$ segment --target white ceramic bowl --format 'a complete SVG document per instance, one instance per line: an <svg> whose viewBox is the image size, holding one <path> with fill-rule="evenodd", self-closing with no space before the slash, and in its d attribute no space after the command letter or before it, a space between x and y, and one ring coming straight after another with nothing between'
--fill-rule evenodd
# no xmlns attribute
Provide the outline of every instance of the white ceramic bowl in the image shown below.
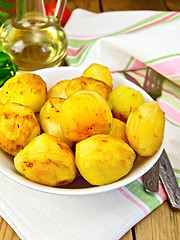
<svg viewBox="0 0 180 240"><path fill-rule="evenodd" d="M118 181L114 183L103 186L92 186L86 182L83 178L79 177L72 183L66 186L58 188L41 185L33 182L27 179L18 173L14 166L13 157L5 153L4 151L0 150L0 171L4 174L18 183L35 190L54 194L73 195L83 195L90 194L99 193L119 188L132 182L141 176L149 170L153 166L160 156L162 152L164 143L160 148L153 156L144 158L144 157L137 156L137 158L134 163L132 170L124 177ZM83 69L70 67L58 67L56 68L52 68L35 71L35 73L41 76L47 84L47 88L50 88L57 82L64 79L69 79L80 76L82 75ZM139 87L131 82L125 79L115 75L113 75L113 84L114 88L119 85L123 85L128 86L140 91L144 97L145 101L152 101L151 97L144 91Z"/></svg>

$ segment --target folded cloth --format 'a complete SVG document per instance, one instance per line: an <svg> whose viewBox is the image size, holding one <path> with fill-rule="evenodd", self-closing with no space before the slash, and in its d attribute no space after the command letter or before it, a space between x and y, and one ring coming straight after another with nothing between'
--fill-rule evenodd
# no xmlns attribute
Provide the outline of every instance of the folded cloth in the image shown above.
<svg viewBox="0 0 180 240"><path fill-rule="evenodd" d="M95 61L108 66L113 71L142 68L143 66L148 65L170 79L175 80L180 80L180 71L179 67L180 61L180 49L178 40L180 36L180 31L179 27L180 21L180 13L178 12L137 11L107 12L98 14L85 11L85 10L78 9L73 12L71 17L65 27L65 30L69 39L69 43L66 61L70 66L88 66L91 62Z"/></svg>
<svg viewBox="0 0 180 240"><path fill-rule="evenodd" d="M165 201L167 197L161 184L157 194L146 193L143 188L142 177L124 187L109 192L91 195L81 196L69 196L55 195L32 190L17 183L0 173L0 213L5 220L9 223L22 240L55 240L59 239L68 240L72 239L77 240L113 240L121 238L130 228ZM124 76L124 70L131 69L128 73L137 81L142 84L144 78L144 74L143 70L131 70L143 67L147 64L154 63L151 59L156 59L157 65L165 61L169 62L168 67L173 62L169 60L178 60L179 53L175 47L176 42L175 35L180 30L178 29L173 33L169 25L166 36L168 44L164 49L168 52L170 58L163 58L159 59L158 50L163 52L163 46L154 44L150 47L144 46L144 40L139 44L137 43L141 40L140 36L144 31L149 45L151 36L149 29L144 30L146 25L153 25L152 20L157 26L156 34L160 38L160 30L166 28L164 24L161 20L165 18L172 26L177 25L178 17L178 13L155 12L151 11L119 12L111 12L96 14L79 9L74 11L70 19L65 28L69 39L69 43L68 54L66 59L69 65L76 66L87 66L93 62L97 62L106 65L113 71L119 71L117 74ZM178 73L174 74L174 66L173 68L172 81L167 80L163 86L163 95L159 100L160 105L165 111L167 115L167 131L166 150L172 162L178 181L180 174L180 169L177 160L180 153L179 146L180 124L178 98ZM170 41L175 41L172 47ZM152 56L147 56L149 52Z"/></svg>

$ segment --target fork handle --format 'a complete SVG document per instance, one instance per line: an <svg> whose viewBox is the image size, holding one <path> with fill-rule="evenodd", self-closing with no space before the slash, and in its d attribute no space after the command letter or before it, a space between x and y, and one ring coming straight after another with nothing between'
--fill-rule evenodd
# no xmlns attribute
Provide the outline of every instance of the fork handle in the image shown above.
<svg viewBox="0 0 180 240"><path fill-rule="evenodd" d="M173 169L165 150L164 149L161 156L160 167L160 178L162 182L168 196L170 202L173 208L180 209L180 188L178 185Z"/></svg>
<svg viewBox="0 0 180 240"><path fill-rule="evenodd" d="M160 160L158 160L153 166L154 167L151 167L149 171L144 174L144 186L146 191L149 192L153 193L158 192L159 188L159 170Z"/></svg>

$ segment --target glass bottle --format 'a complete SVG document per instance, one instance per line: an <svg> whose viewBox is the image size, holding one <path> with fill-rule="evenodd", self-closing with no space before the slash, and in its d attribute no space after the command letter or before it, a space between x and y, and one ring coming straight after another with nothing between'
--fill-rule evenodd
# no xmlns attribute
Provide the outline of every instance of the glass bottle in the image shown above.
<svg viewBox="0 0 180 240"><path fill-rule="evenodd" d="M59 66L65 56L67 48L67 38L65 33L63 29L60 25L60 20L53 16L48 17L46 14L43 0L17 0L16 7L16 15L14 18L10 19L3 24L1 28L0 35L2 44L5 51L9 53L14 63L20 70L31 71L44 68L50 67Z"/></svg>

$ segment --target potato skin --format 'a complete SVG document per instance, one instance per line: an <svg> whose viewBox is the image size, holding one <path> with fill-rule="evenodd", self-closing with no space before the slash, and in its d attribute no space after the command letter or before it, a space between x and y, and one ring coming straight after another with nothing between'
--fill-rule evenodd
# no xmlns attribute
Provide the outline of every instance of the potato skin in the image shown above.
<svg viewBox="0 0 180 240"><path fill-rule="evenodd" d="M160 147L162 143L164 134L165 122L165 118L164 113L159 106L157 102L153 101L148 101L139 106L137 109L132 112L131 113L127 121L126 126L126 132L128 140L130 145L139 155L144 156L150 156L154 154Z"/></svg>
<svg viewBox="0 0 180 240"><path fill-rule="evenodd" d="M60 122L63 133L65 137L72 141L79 141L93 135L100 133L109 133L111 128L112 120L112 114L110 109L106 101L97 93L93 91L87 90L82 90L84 91L79 91L70 96L63 104L60 118Z"/></svg>
<svg viewBox="0 0 180 240"><path fill-rule="evenodd" d="M21 105L17 103L12 103L8 102L10 103L2 104L0 106L0 147L6 152L14 156L29 143L32 139L40 134L40 128L35 116L34 113L31 108Z"/></svg>
<svg viewBox="0 0 180 240"><path fill-rule="evenodd" d="M3 104L7 102L15 102L26 106L31 107L34 112L38 112L46 100L47 93L46 84L41 77L33 73L21 73L7 80L3 86L0 92L0 103Z"/></svg>
<svg viewBox="0 0 180 240"><path fill-rule="evenodd" d="M120 120L115 118L113 118L112 128L109 134L111 136L121 139L127 143L128 143L128 140L126 134L126 124Z"/></svg>
<svg viewBox="0 0 180 240"><path fill-rule="evenodd" d="M69 80L65 79L67 80L62 80L58 82L53 86L51 87L47 93L47 100L48 100L53 97L57 97L65 99L67 98L65 91L66 86L70 80Z"/></svg>
<svg viewBox="0 0 180 240"><path fill-rule="evenodd" d="M46 102L42 107L39 114L41 126L45 133L52 135L67 143L70 146L68 147L72 147L74 143L68 139L63 135L62 130L60 124L60 117L61 113L62 105L65 100L66 99L61 98L53 97L46 101Z"/></svg>
<svg viewBox="0 0 180 240"><path fill-rule="evenodd" d="M144 101L142 94L138 91L132 88L125 86L119 86L113 90L110 94L109 100L111 107L112 112L114 117L119 119L124 122L126 122L129 115L132 110L136 109L136 107L145 102Z"/></svg>
<svg viewBox="0 0 180 240"><path fill-rule="evenodd" d="M133 165L136 155L132 148L122 140L111 136L110 135L98 134L81 141L76 144L75 163L78 169L81 174L90 184L95 185L104 185L112 183L118 180L127 174L131 169Z"/></svg>
<svg viewBox="0 0 180 240"><path fill-rule="evenodd" d="M74 93L78 91L85 90L89 90L94 91L98 93L106 100L108 100L111 90L111 88L105 83L99 80L87 77L82 76L70 80L66 86L65 91L67 97L71 96Z"/></svg>
<svg viewBox="0 0 180 240"><path fill-rule="evenodd" d="M82 76L93 78L104 82L112 89L112 78L111 73L108 67L97 63L93 63L83 72Z"/></svg>
<svg viewBox="0 0 180 240"><path fill-rule="evenodd" d="M65 185L71 182L75 179L76 175L76 169L74 161L74 155L73 153L66 143L58 139L53 136L43 133L37 137L32 140L25 148L18 153L14 159L14 163L17 170L23 175L30 180L34 182L49 186L56 186L56 187Z"/></svg>

